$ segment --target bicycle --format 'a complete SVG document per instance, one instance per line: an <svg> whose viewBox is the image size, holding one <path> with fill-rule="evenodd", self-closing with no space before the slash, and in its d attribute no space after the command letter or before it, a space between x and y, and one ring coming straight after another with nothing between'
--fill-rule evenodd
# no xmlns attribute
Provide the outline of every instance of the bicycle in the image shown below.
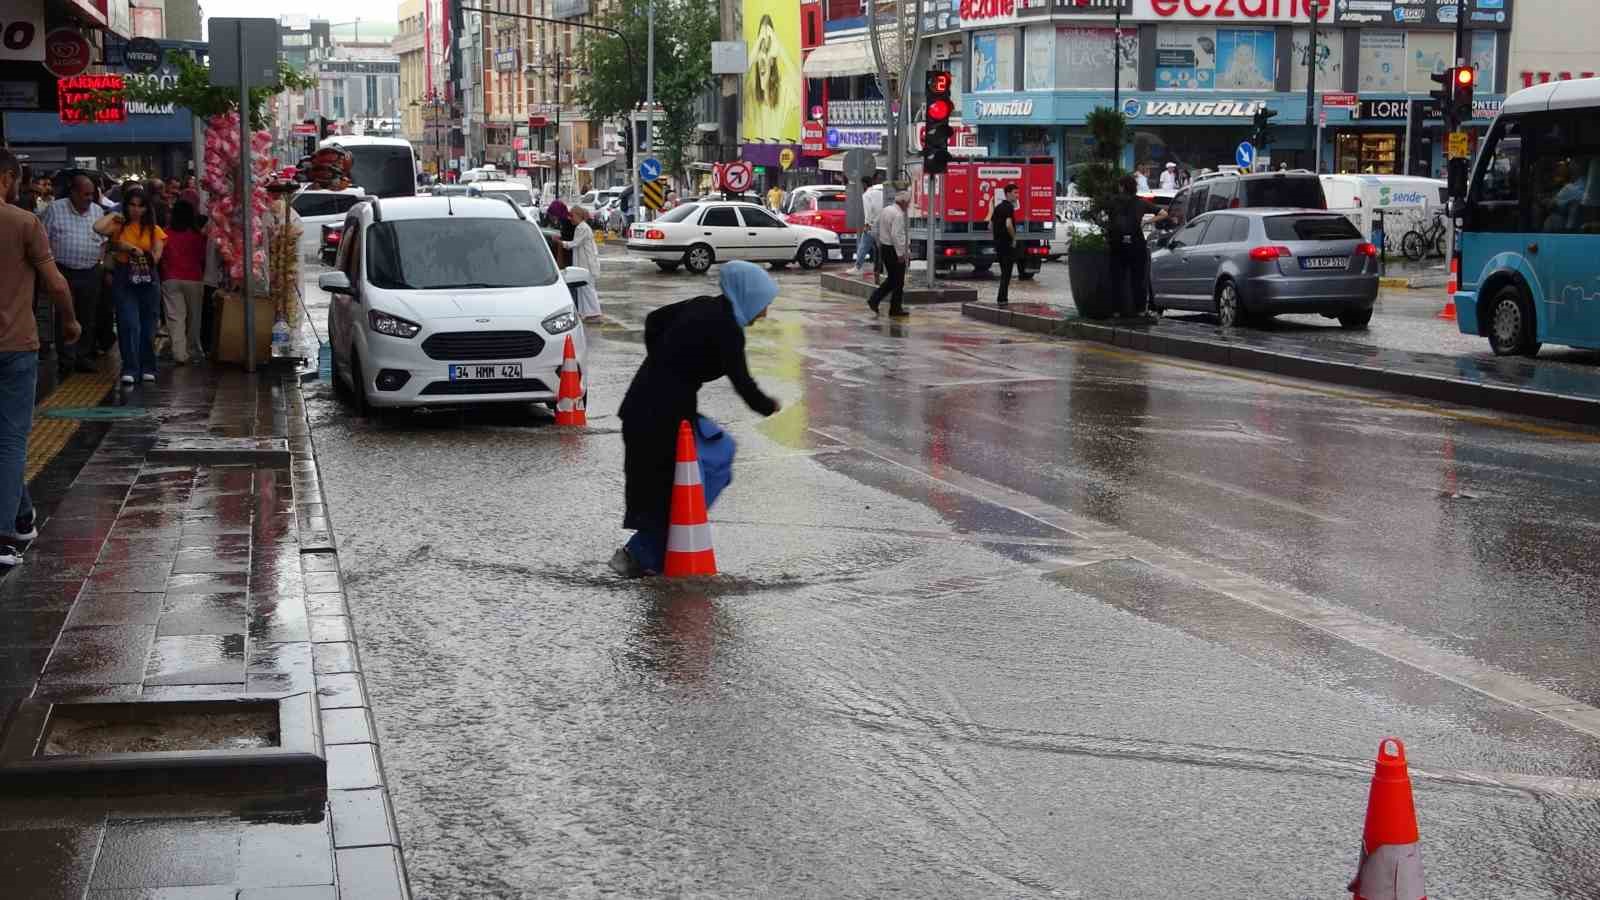
<svg viewBox="0 0 1600 900"><path fill-rule="evenodd" d="M1435 209L1433 213L1433 224L1421 230L1414 228L1408 231L1402 236L1401 249L1405 256L1412 261L1421 261L1426 254L1441 257L1445 256L1445 244L1446 228L1443 209Z"/></svg>

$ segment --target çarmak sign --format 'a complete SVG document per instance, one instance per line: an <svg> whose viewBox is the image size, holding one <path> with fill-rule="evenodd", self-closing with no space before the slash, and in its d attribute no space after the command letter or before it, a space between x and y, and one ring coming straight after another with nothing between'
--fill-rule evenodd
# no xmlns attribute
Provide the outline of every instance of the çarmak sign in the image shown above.
<svg viewBox="0 0 1600 900"><path fill-rule="evenodd" d="M1135 17L1216 21L1308 21L1311 7L1316 4L1318 20L1329 20L1332 16L1333 0L1324 0L1318 5L1315 0L1139 0L1135 7Z"/></svg>

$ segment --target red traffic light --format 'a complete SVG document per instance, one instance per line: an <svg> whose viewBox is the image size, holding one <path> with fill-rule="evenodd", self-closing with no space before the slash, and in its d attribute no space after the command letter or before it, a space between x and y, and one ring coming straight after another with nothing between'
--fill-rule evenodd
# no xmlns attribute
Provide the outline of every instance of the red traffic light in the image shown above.
<svg viewBox="0 0 1600 900"><path fill-rule="evenodd" d="M951 90L952 82L952 75L947 71L939 71L930 74L927 85L928 91L936 93L947 93Z"/></svg>
<svg viewBox="0 0 1600 900"><path fill-rule="evenodd" d="M946 122L950 119L953 113L953 105L950 100L943 98L935 98L927 104L926 113L927 121L931 123Z"/></svg>
<svg viewBox="0 0 1600 900"><path fill-rule="evenodd" d="M1468 67L1460 67L1455 70L1455 80L1457 85L1463 87L1472 87L1475 81L1475 69Z"/></svg>

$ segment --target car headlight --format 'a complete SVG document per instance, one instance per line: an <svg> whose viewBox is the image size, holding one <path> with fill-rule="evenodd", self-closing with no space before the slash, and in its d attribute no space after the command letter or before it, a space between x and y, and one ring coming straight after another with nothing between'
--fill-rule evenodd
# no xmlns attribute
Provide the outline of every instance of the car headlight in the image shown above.
<svg viewBox="0 0 1600 900"><path fill-rule="evenodd" d="M369 310L369 317L370 327L374 332L388 336L405 339L410 339L420 332L421 326L410 321L376 310Z"/></svg>
<svg viewBox="0 0 1600 900"><path fill-rule="evenodd" d="M554 335L563 333L574 329L579 321L574 309L568 308L560 312L548 317L542 321L542 327L550 334Z"/></svg>

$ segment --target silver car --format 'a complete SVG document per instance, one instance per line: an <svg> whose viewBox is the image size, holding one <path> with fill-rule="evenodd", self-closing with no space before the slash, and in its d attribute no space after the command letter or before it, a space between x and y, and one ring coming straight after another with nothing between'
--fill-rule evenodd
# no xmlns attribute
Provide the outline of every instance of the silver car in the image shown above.
<svg viewBox="0 0 1600 900"><path fill-rule="evenodd" d="M1369 324L1379 287L1377 251L1344 216L1319 211L1275 209L1237 209L1203 214L1161 240L1151 257L1150 300L1151 310L1180 309L1214 313L1224 327L1247 323L1251 317L1291 313L1319 314L1337 319L1345 329L1363 329Z"/></svg>

